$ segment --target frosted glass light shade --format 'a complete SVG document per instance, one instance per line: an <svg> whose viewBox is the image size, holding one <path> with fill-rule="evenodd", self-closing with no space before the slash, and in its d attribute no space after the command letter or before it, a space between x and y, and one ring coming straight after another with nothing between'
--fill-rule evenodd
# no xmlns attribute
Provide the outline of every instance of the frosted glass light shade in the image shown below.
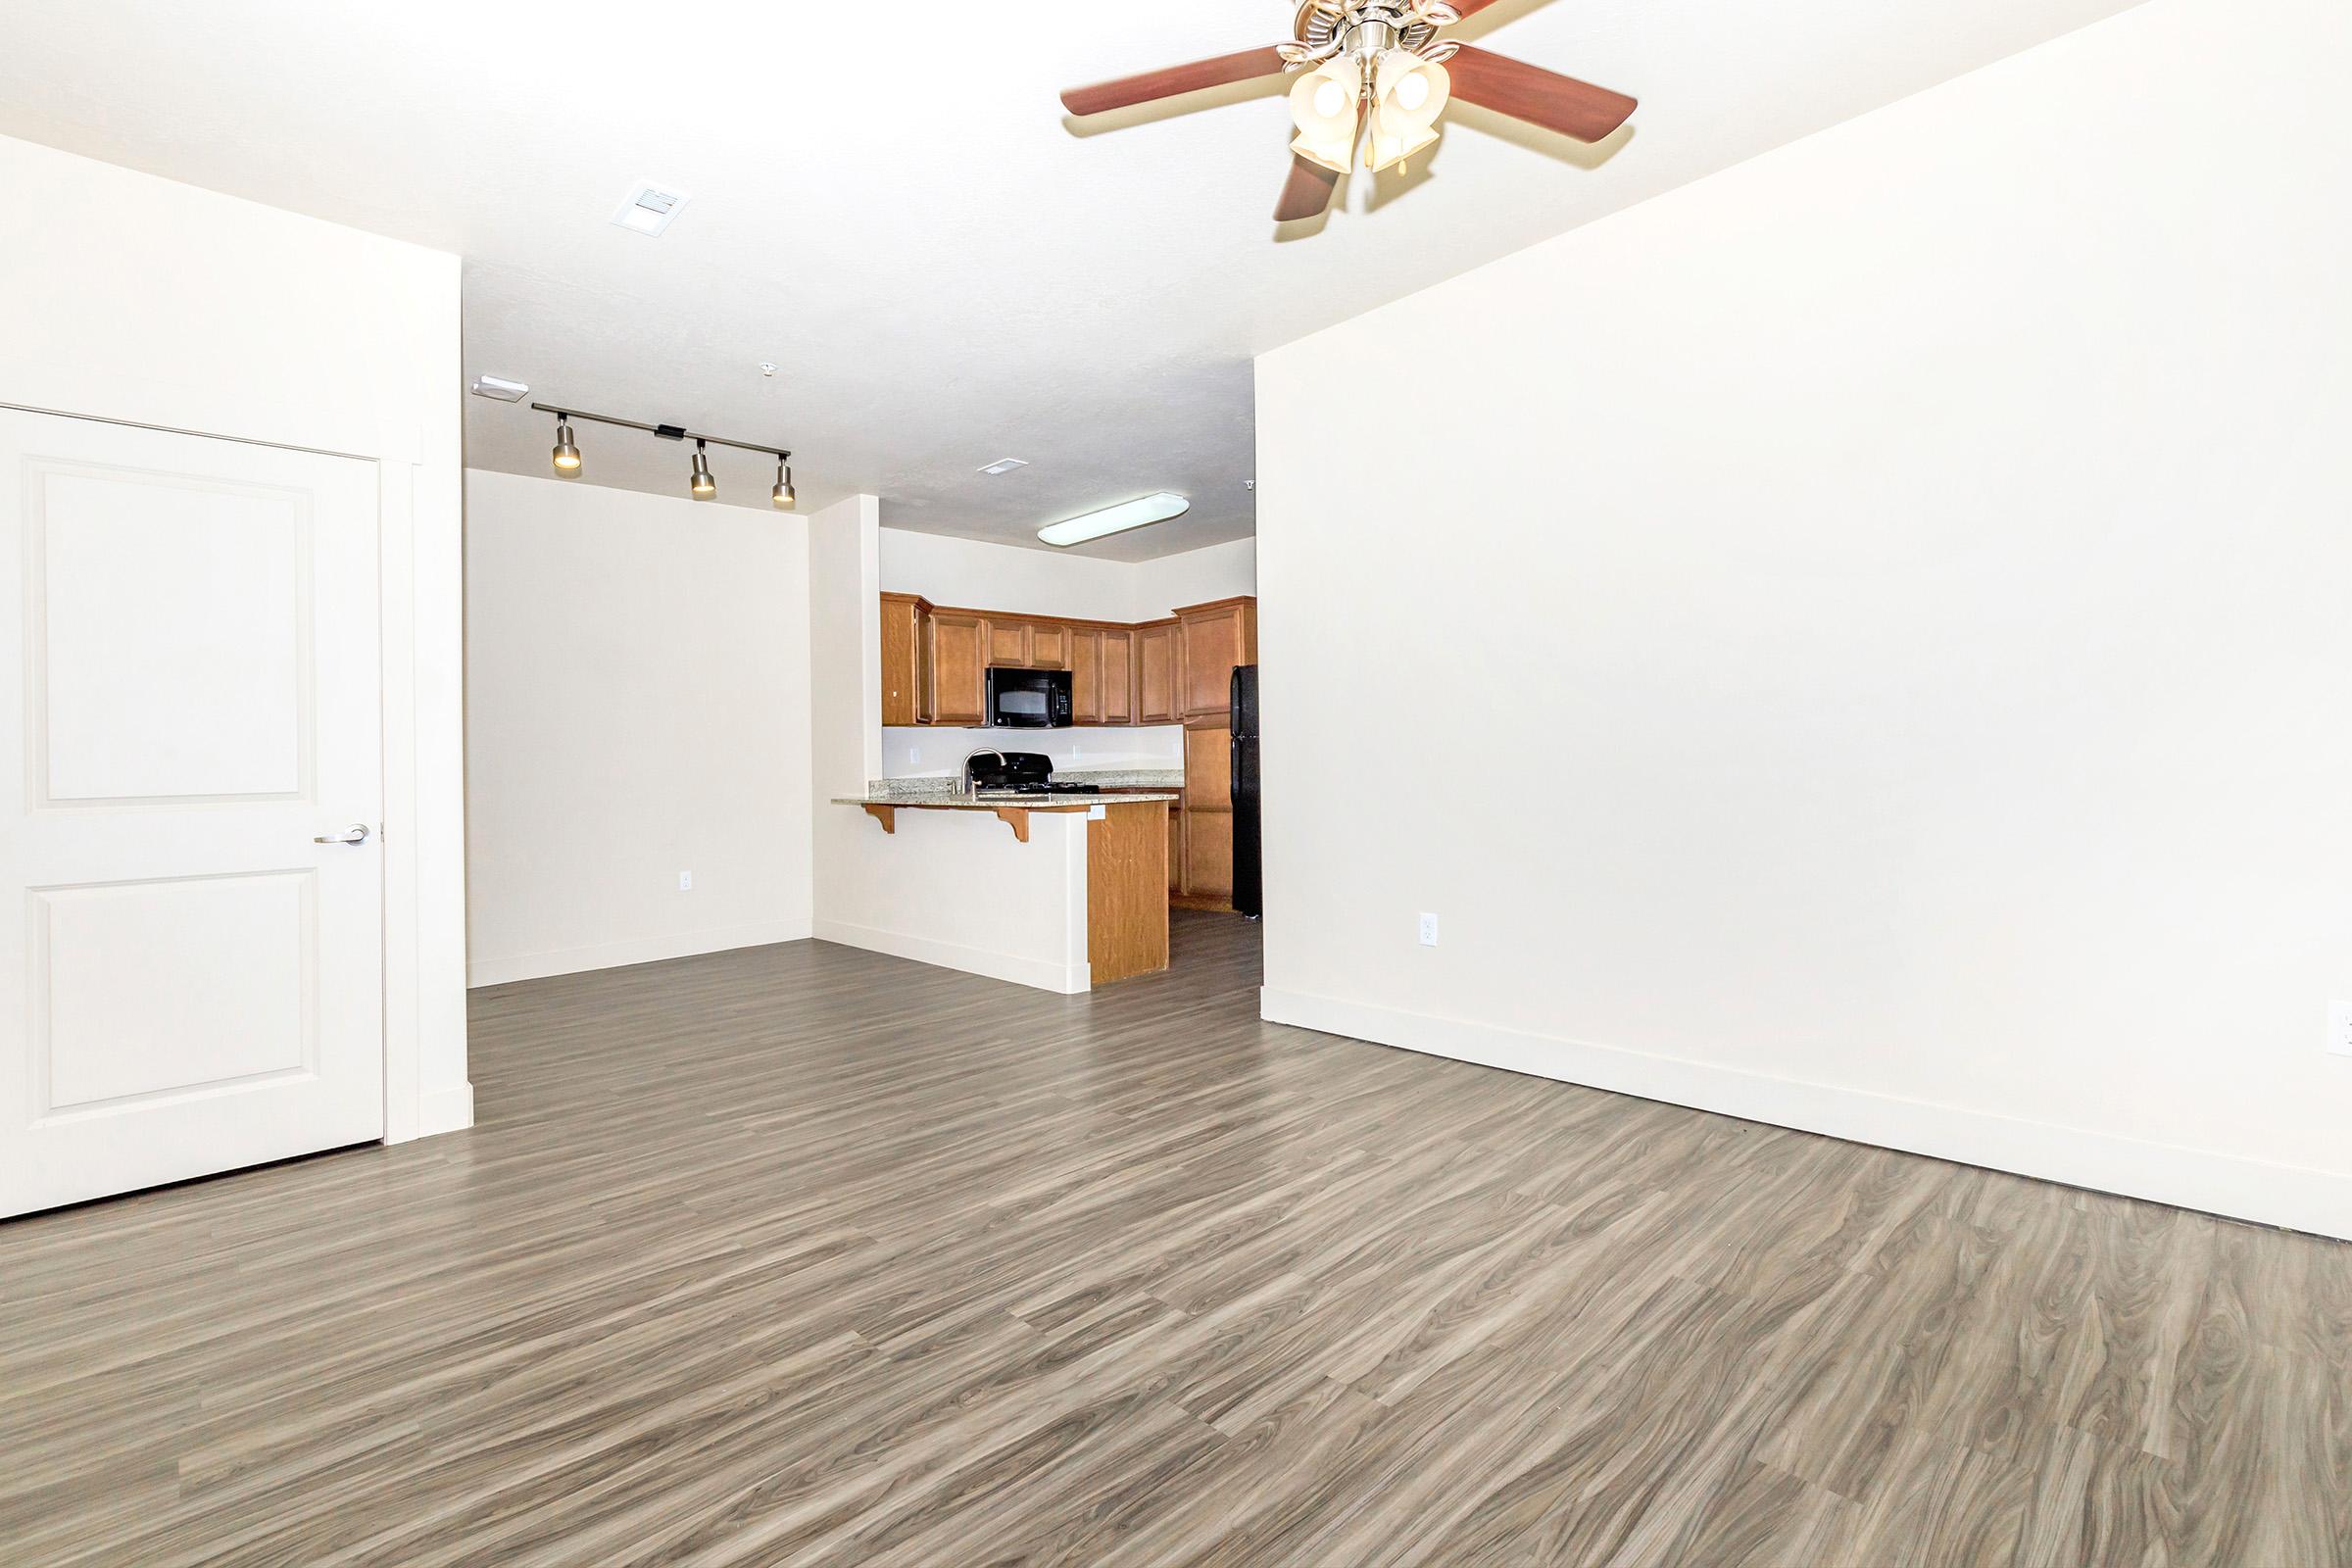
<svg viewBox="0 0 2352 1568"><path fill-rule="evenodd" d="M1299 132L1292 149L1309 162L1345 173L1352 164L1354 146L1360 123L1361 95L1359 70L1351 60L1333 61L1299 76L1290 91L1290 107Z"/></svg>

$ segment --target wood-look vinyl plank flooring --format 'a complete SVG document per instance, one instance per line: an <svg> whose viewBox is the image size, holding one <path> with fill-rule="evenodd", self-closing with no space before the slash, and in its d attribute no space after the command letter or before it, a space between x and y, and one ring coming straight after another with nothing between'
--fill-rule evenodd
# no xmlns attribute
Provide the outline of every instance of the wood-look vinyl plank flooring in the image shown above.
<svg viewBox="0 0 2352 1568"><path fill-rule="evenodd" d="M359 1149L0 1225L0 1563L173 1565L978 1564L1932 1568L2352 1568L2352 1247L1260 1023L1256 927L1229 916L1177 913L1169 972L1067 999L811 942L488 989L472 997L476 1129L397 1149Z"/></svg>

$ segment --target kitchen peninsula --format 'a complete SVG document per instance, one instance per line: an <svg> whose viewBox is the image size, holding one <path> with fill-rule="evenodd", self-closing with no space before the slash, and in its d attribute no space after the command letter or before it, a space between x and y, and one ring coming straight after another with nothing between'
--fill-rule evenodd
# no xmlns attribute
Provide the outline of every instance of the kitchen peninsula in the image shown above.
<svg viewBox="0 0 2352 1568"><path fill-rule="evenodd" d="M906 839L903 855L927 858L908 872L923 878L936 852L967 857L975 849L962 836L1010 832L1014 841L1058 866L1059 909L1047 911L1048 922L1058 927L1065 959L1061 972L1065 982L1048 987L1073 993L1168 967L1167 813L1176 791L1067 792L1050 795L955 790L932 780L882 780L860 795L834 798L833 805L859 808L875 820L883 833ZM902 827L936 813L938 827L902 834ZM985 886L961 890L956 896L985 902L992 891ZM926 878L944 887L948 878Z"/></svg>

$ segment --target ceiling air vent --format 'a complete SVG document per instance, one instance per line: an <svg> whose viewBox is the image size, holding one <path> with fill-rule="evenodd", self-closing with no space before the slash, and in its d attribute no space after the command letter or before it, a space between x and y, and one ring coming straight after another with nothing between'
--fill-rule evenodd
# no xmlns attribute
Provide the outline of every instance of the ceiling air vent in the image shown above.
<svg viewBox="0 0 2352 1568"><path fill-rule="evenodd" d="M651 181L640 181L611 219L614 224L650 237L661 235L690 199L689 193L663 187Z"/></svg>

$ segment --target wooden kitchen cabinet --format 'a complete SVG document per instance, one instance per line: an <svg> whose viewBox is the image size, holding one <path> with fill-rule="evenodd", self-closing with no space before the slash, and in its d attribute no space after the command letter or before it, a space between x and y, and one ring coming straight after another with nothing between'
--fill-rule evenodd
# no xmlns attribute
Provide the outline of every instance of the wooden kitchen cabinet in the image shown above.
<svg viewBox="0 0 2352 1568"><path fill-rule="evenodd" d="M1188 727L1184 733L1184 788L1188 806L1214 810L1231 810L1231 737L1229 727Z"/></svg>
<svg viewBox="0 0 2352 1568"><path fill-rule="evenodd" d="M1186 718L1223 716L1229 713L1231 673L1236 666L1256 662L1255 600L1244 597L1178 609L1176 615L1179 630L1180 716Z"/></svg>
<svg viewBox="0 0 2352 1568"><path fill-rule="evenodd" d="M924 660L925 722L949 725L979 725L985 723L985 669L988 663L989 622L977 615L936 611L925 617Z"/></svg>
<svg viewBox="0 0 2352 1568"><path fill-rule="evenodd" d="M921 638L927 602L915 595L885 593L881 595L882 722L885 726L909 726L923 721Z"/></svg>
<svg viewBox="0 0 2352 1568"><path fill-rule="evenodd" d="M984 623L986 628L985 645L987 652L985 662L987 665L1024 667L1030 662L1031 637L1031 624L1025 621L992 618Z"/></svg>
<svg viewBox="0 0 2352 1568"><path fill-rule="evenodd" d="M1101 632L1078 628L1071 633L1070 655L1067 665L1072 677L1073 722L1079 726L1103 724L1101 665Z"/></svg>
<svg viewBox="0 0 2352 1568"><path fill-rule="evenodd" d="M1174 620L1145 624L1135 630L1136 685L1136 722L1140 724L1163 724L1177 721L1181 715L1178 624Z"/></svg>
<svg viewBox="0 0 2352 1568"><path fill-rule="evenodd" d="M1168 840L1169 894L1173 897L1183 894L1184 818L1183 801L1170 804L1167 826Z"/></svg>
<svg viewBox="0 0 2352 1568"><path fill-rule="evenodd" d="M1104 629L1093 634L1098 639L1101 704L1099 723L1129 726L1135 722L1134 632L1123 629Z"/></svg>
<svg viewBox="0 0 2352 1568"><path fill-rule="evenodd" d="M1189 798L1184 821L1182 850L1185 868L1182 897L1189 902L1210 907L1229 907L1233 887L1233 813L1229 810L1193 809Z"/></svg>
<svg viewBox="0 0 2352 1568"><path fill-rule="evenodd" d="M1072 668L1073 628L1064 622L1033 622L1030 627L1029 662L1031 667L1042 669L1068 670Z"/></svg>

